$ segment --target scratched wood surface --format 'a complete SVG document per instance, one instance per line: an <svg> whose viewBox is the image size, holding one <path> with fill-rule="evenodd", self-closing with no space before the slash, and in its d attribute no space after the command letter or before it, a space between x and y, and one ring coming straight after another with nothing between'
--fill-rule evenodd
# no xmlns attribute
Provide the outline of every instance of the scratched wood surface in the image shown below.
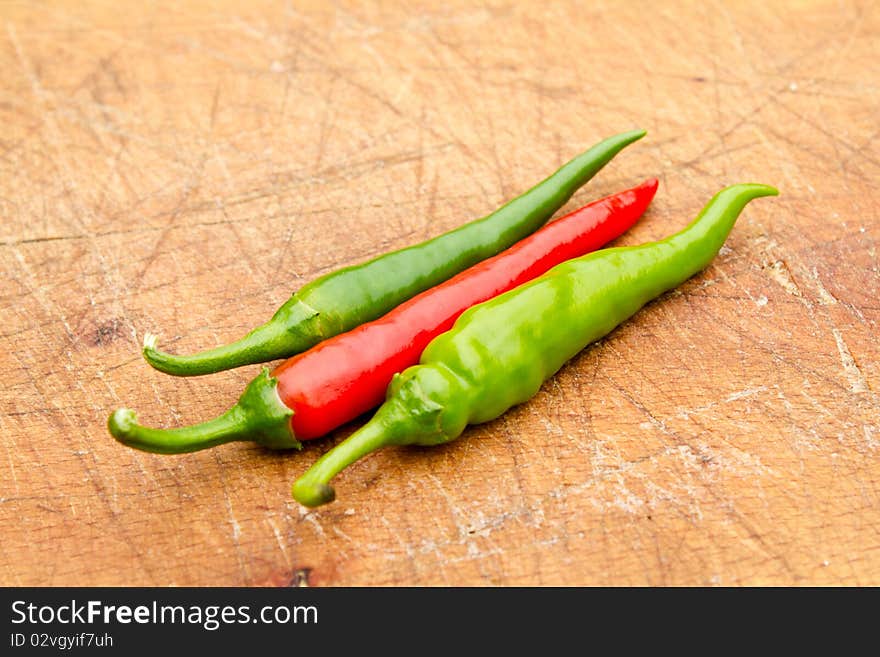
<svg viewBox="0 0 880 657"><path fill-rule="evenodd" d="M877 322L880 147L880 6L877 2L631 3L405 3L274 3L4 2L0 6L0 242L3 394L0 409L0 585L595 585L880 584L880 427ZM153 372L138 356L144 332L159 332L162 344L182 353L228 341L267 318L292 290L323 273L427 238L489 212L598 139L635 126L649 131L576 196L567 208L657 175L662 183L652 208L621 244L657 239L683 226L721 186L750 180L778 185L782 196L750 204L714 265L575 358L529 402L443 448L386 450L353 467L337 480L338 502L310 512L289 498L290 482L359 421L297 453L275 454L242 443L177 458L144 454L118 446L105 431L107 413L122 404L137 409L143 422L168 427L208 419L232 403L258 366L186 381Z"/></svg>

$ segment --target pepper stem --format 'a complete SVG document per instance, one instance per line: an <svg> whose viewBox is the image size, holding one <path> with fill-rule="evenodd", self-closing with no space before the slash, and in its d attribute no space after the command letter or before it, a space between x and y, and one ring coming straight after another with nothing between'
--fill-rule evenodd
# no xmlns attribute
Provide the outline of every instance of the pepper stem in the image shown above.
<svg viewBox="0 0 880 657"><path fill-rule="evenodd" d="M191 376L207 374L245 365L270 361L304 351L325 338L318 312L293 295L275 314L268 322L256 328L237 341L191 355L173 355L156 348L157 337L149 333L145 335L142 353L146 361L157 370L177 376Z"/></svg>
<svg viewBox="0 0 880 657"><path fill-rule="evenodd" d="M165 454L173 454L197 451L235 440L240 433L241 420L236 412L237 408L234 407L221 416L200 424L174 429L158 429L143 426L137 423L137 415L133 410L125 408L118 409L109 417L108 426L111 434L118 440L127 446L146 451Z"/></svg>
<svg viewBox="0 0 880 657"><path fill-rule="evenodd" d="M277 380L270 376L266 368L250 383L237 403L219 417L200 424L172 429L161 429L146 427L138 424L135 412L125 408L118 409L108 418L108 430L118 441L130 447L145 451L166 454L175 454L192 452L239 440L250 440L272 449L299 448L301 444L296 439L290 426L290 419L293 413L279 398L276 390Z"/></svg>
<svg viewBox="0 0 880 657"><path fill-rule="evenodd" d="M336 475L350 465L367 455L384 447L414 442L419 432L406 417L396 412L393 406L385 404L369 422L352 434L344 441L324 454L313 466L292 485L292 496L300 503L308 507L315 507L331 502L335 499L335 491L329 482Z"/></svg>

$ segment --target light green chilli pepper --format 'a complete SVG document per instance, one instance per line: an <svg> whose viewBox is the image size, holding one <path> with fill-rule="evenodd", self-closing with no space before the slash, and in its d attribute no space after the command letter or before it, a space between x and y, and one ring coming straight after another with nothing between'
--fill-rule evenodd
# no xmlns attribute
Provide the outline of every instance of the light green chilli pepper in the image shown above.
<svg viewBox="0 0 880 657"><path fill-rule="evenodd" d="M663 240L638 246L608 249L562 263L535 280L464 312L451 330L435 338L423 352L420 363L395 376L388 390L386 401L367 424L322 457L293 486L293 498L307 506L316 506L332 501L336 495L329 482L341 470L372 451L391 445L434 445L453 441L468 425L486 422L534 396L542 384L588 344L603 337L652 299L677 286L706 267L720 249L746 203L756 198L778 194L775 188L757 184L739 184L721 190L685 229Z"/></svg>

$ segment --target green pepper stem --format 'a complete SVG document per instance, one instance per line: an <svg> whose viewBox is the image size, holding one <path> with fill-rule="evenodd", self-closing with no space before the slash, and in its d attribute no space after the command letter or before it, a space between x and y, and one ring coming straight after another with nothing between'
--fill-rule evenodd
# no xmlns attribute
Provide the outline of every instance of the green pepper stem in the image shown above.
<svg viewBox="0 0 880 657"><path fill-rule="evenodd" d="M146 361L154 368L165 373L178 376L193 376L207 374L245 365L264 362L304 351L326 338L317 312L294 296L284 304L268 322L259 326L237 341L190 355L173 355L156 348L157 337L149 333L145 335L142 353Z"/></svg>
<svg viewBox="0 0 880 657"><path fill-rule="evenodd" d="M138 425L136 413L131 409L121 408L112 413L108 421L109 432L118 440L127 446L146 451L165 454L173 454L193 452L240 439L244 429L244 424L237 407L233 407L219 417L197 425L172 429L158 429Z"/></svg>
<svg viewBox="0 0 880 657"><path fill-rule="evenodd" d="M347 467L368 454L388 446L402 444L401 438L404 434L404 428L407 423L392 413L383 412L388 407L382 407L368 423L352 434L344 441L324 454L310 469L293 484L292 495L300 503L308 507L316 507L335 500L335 491L329 482L336 475Z"/></svg>
<svg viewBox="0 0 880 657"><path fill-rule="evenodd" d="M108 420L108 428L112 436L127 446L154 453L177 454L197 451L233 441L251 440L269 448L281 449L301 447L290 426L290 419L294 412L279 399L276 388L277 382L264 368L260 375L253 380L235 405L217 418L195 425L171 429L150 428L138 424L135 412L129 409L121 408L112 413Z"/></svg>

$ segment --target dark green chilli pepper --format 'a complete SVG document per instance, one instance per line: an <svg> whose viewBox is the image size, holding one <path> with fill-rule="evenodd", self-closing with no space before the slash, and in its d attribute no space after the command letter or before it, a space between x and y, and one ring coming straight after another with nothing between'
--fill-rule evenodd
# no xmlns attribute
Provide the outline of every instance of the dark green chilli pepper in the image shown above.
<svg viewBox="0 0 880 657"><path fill-rule="evenodd" d="M743 208L752 199L779 193L774 188L754 183L731 186L718 193L686 229L661 241L638 246L607 249L560 264L538 279L472 308L462 314L451 330L435 338L423 352L420 363L395 376L389 387L386 401L367 424L325 455L293 485L293 498L309 507L331 502L336 495L329 482L338 472L370 452L389 445L436 445L456 439L468 425L489 421L532 397L544 382L588 344L606 335L650 300L675 287L706 267L718 252Z"/></svg>
<svg viewBox="0 0 880 657"><path fill-rule="evenodd" d="M487 216L425 242L384 255L367 262L339 270L318 278L294 293L269 321L235 342L192 355L174 355L157 350L155 336L146 334L142 355L153 368L173 375L188 376L207 374L231 368L295 355L328 338L380 317L407 299L504 250L539 228L622 149L645 135L644 130L634 130L608 138L569 162L539 184Z"/></svg>

